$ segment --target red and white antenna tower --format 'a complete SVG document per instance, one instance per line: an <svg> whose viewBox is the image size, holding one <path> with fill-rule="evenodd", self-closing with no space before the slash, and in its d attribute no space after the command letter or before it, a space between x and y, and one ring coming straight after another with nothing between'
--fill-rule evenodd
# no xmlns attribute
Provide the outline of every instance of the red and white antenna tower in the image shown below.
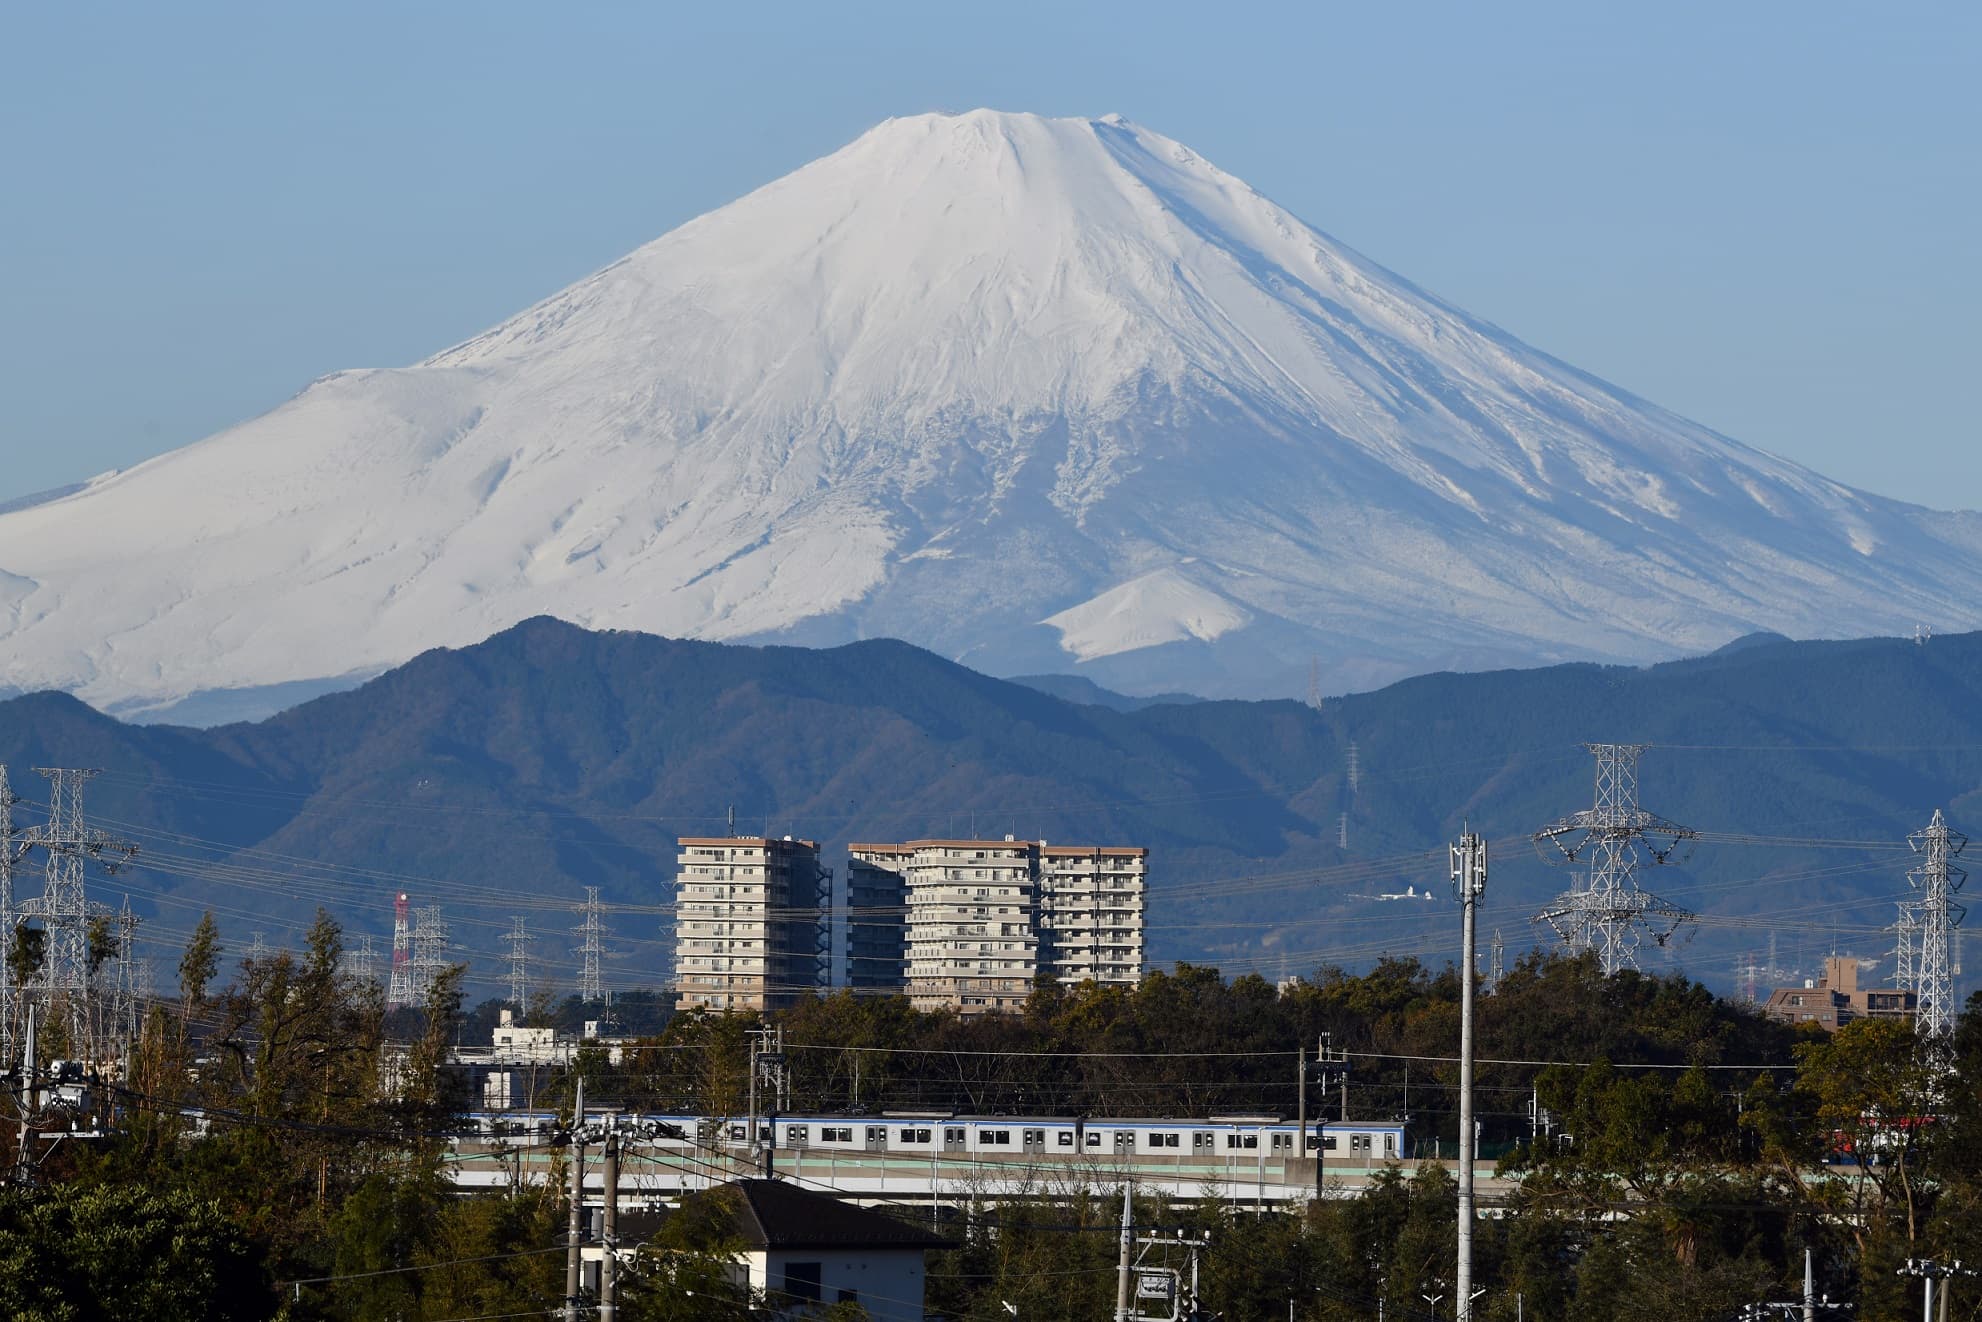
<svg viewBox="0 0 1982 1322"><path fill-rule="evenodd" d="M412 929L409 896L402 891L396 896L394 930L390 977L386 1002L389 1007L405 1006L414 1003L414 993L412 979Z"/></svg>

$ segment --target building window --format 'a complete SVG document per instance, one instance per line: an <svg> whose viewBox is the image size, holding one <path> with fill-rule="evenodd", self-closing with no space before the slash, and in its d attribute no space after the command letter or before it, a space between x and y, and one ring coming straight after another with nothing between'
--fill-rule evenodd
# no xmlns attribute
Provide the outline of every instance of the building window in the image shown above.
<svg viewBox="0 0 1982 1322"><path fill-rule="evenodd" d="M788 1262L785 1266L783 1292L792 1298L813 1301L822 1301L822 1264L816 1261L810 1262Z"/></svg>

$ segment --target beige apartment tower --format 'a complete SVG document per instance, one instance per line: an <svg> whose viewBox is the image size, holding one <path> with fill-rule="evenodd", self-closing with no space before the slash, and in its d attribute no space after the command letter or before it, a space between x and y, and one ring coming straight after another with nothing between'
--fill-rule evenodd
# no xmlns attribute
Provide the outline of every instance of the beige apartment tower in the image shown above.
<svg viewBox="0 0 1982 1322"><path fill-rule="evenodd" d="M1137 984L1143 968L1143 909L1147 850L1130 847L1070 847L1011 840L933 840L849 846L849 981L856 991L904 991L918 1009L954 1008L966 1014L1019 1011L1042 975L1063 983Z"/></svg>
<svg viewBox="0 0 1982 1322"><path fill-rule="evenodd" d="M819 991L826 981L832 872L820 866L817 842L787 837L681 838L675 916L676 1009L777 1009Z"/></svg>

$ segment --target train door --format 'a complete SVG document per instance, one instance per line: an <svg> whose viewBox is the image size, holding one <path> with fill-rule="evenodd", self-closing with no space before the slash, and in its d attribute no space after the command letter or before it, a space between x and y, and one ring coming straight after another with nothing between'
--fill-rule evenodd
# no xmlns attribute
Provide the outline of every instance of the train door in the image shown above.
<svg viewBox="0 0 1982 1322"><path fill-rule="evenodd" d="M966 1149L967 1130L961 1126L945 1126L943 1130L943 1141L942 1148L945 1153L963 1153Z"/></svg>
<svg viewBox="0 0 1982 1322"><path fill-rule="evenodd" d="M1022 1149L1024 1153L1031 1155L1043 1155L1045 1151L1045 1131L1041 1129L1028 1128L1023 1130L1022 1137Z"/></svg>
<svg viewBox="0 0 1982 1322"><path fill-rule="evenodd" d="M887 1130L885 1125L870 1125L865 1126L865 1150L872 1152L884 1152L887 1146L886 1138Z"/></svg>

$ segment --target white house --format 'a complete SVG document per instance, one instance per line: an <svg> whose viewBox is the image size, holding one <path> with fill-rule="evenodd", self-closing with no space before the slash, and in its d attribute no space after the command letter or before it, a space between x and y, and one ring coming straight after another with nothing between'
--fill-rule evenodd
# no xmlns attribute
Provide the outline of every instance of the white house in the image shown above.
<svg viewBox="0 0 1982 1322"><path fill-rule="evenodd" d="M842 1301L855 1301L877 1322L922 1322L926 1251L954 1245L952 1240L882 1214L775 1179L746 1179L729 1186L737 1193L737 1231L743 1242L750 1287L779 1319L803 1319Z"/></svg>

